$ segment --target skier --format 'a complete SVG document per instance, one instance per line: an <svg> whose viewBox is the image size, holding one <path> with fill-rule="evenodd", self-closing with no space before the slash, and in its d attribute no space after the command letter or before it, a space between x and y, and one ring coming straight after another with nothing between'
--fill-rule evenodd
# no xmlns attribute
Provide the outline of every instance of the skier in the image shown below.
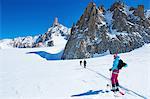
<svg viewBox="0 0 150 99"><path fill-rule="evenodd" d="M82 60L80 60L80 66L82 66Z"/></svg>
<svg viewBox="0 0 150 99"><path fill-rule="evenodd" d="M86 68L86 64L87 64L86 60L84 60L84 68Z"/></svg>
<svg viewBox="0 0 150 99"><path fill-rule="evenodd" d="M108 70L111 71L112 71L111 79L112 89L110 89L114 92L120 91L119 90L119 84L118 80L119 70L123 67L126 67L127 65L128 64L124 63L123 62L117 54L114 54L114 56L113 67ZM122 61L120 65L120 59ZM122 66L120 69L119 65Z"/></svg>

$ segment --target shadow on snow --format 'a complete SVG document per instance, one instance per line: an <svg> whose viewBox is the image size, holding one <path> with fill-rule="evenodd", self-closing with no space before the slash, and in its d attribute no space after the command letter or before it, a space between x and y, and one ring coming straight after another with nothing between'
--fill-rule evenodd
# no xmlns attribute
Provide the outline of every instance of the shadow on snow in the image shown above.
<svg viewBox="0 0 150 99"><path fill-rule="evenodd" d="M101 93L108 93L109 91L98 90L94 91L92 90L91 90L87 91L87 92L74 95L70 96L73 97L84 96L91 95L95 95Z"/></svg>
<svg viewBox="0 0 150 99"><path fill-rule="evenodd" d="M47 60L61 60L61 57L63 53L63 51L60 52L55 54L48 53L44 51L36 51L32 52L28 52L25 54L36 54L43 58Z"/></svg>

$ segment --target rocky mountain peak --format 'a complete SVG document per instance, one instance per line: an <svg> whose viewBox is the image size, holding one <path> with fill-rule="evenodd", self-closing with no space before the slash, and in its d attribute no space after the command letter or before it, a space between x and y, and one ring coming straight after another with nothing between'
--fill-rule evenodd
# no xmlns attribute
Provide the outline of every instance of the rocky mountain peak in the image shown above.
<svg viewBox="0 0 150 99"><path fill-rule="evenodd" d="M101 13L104 13L105 11L105 9L103 5L100 5L98 8Z"/></svg>
<svg viewBox="0 0 150 99"><path fill-rule="evenodd" d="M88 28L89 31L94 32L98 26L98 25L103 24L104 24L104 20L103 22L104 19L103 16L104 8L103 7L97 8L95 3L91 2L90 2L82 15L76 25L78 26L78 29L80 29L84 30Z"/></svg>
<svg viewBox="0 0 150 99"><path fill-rule="evenodd" d="M96 44L100 42L102 40L98 38L101 38L103 34L104 36L106 31L107 31L106 22L104 20L104 14L103 12L104 8L102 7L98 8L95 3L91 2L90 2L86 8L84 12L78 21L77 24L72 27L71 32L71 37L70 37L65 49L64 53L66 53L61 57L64 58L86 58L91 57L91 53L93 53L97 52ZM73 43L78 45L72 46ZM69 50L72 50L73 53L69 52ZM68 54L70 54L69 56L65 56Z"/></svg>
<svg viewBox="0 0 150 99"><path fill-rule="evenodd" d="M58 18L56 16L53 23L53 26L55 26L59 25Z"/></svg>
<svg viewBox="0 0 150 99"><path fill-rule="evenodd" d="M144 18L145 17L144 14L144 5L138 5L138 7L136 8L132 7L128 10L133 11L133 13L136 17L137 16L141 18Z"/></svg>
<svg viewBox="0 0 150 99"><path fill-rule="evenodd" d="M110 11L113 11L117 9L123 9L124 7L124 3L120 1L117 1L110 7Z"/></svg>
<svg viewBox="0 0 150 99"><path fill-rule="evenodd" d="M47 46L54 46L55 43L58 43L54 40L53 39L55 38L60 39L58 38L62 39L63 37L64 40L68 40L68 39L70 35L70 29L66 27L58 22L58 18L56 17L54 20L54 21L51 27L47 29L49 30L44 34L40 35L36 41L36 43L42 43L46 45Z"/></svg>
<svg viewBox="0 0 150 99"><path fill-rule="evenodd" d="M108 52L111 54L118 53L122 53L131 51L144 45L144 43L150 43L150 25L148 19L149 18L138 18L133 12L135 11L130 11L128 6L123 3L124 2L117 1L111 6L109 10L104 10L104 7L100 6L101 7L97 7L95 3L91 2L88 5L80 18L77 22L72 28L70 37L66 45L64 52L62 56L62 59L68 59L85 58L94 57L96 53L97 54L102 54L106 52ZM143 13L143 6L139 6L137 10ZM143 15L141 13L137 15Z"/></svg>

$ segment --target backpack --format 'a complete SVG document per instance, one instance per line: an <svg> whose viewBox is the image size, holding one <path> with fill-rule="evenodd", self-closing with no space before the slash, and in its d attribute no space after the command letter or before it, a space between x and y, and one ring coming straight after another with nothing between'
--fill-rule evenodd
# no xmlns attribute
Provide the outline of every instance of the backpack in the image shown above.
<svg viewBox="0 0 150 99"><path fill-rule="evenodd" d="M119 70L123 68L121 67L123 67L127 64L125 63L120 59L118 64L118 68Z"/></svg>

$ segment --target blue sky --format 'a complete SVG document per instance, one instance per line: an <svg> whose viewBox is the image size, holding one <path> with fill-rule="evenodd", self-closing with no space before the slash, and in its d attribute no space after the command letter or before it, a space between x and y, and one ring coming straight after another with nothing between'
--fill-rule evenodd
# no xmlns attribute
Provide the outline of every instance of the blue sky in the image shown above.
<svg viewBox="0 0 150 99"><path fill-rule="evenodd" d="M71 27L73 23L74 22L75 22L79 19L83 12L86 7L91 0L0 0L0 39L7 38L12 38L20 36L24 36L31 35L33 36L38 34L42 34L46 32L47 30L52 24L55 17L58 17L60 23L68 27ZM127 5L136 7L139 4L144 4L145 8L146 9L150 9L150 0L123 0ZM106 9L110 7L115 0L94 0L97 5L97 6L103 4Z"/></svg>

